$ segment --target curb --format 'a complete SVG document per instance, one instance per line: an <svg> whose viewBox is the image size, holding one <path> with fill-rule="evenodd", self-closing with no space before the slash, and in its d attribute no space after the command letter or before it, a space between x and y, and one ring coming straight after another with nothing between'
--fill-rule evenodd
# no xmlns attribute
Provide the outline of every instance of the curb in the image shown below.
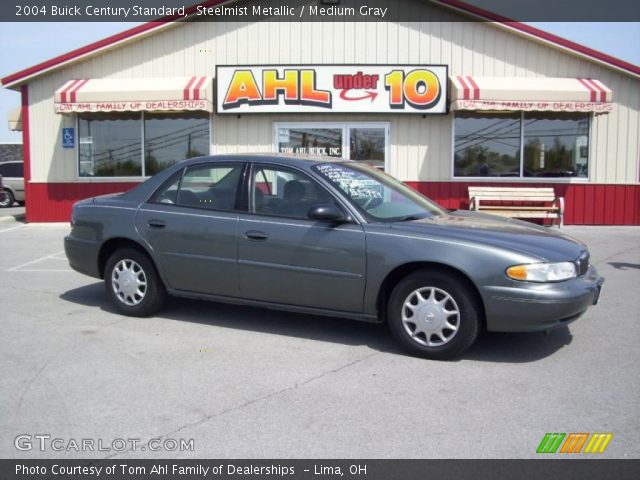
<svg viewBox="0 0 640 480"><path fill-rule="evenodd" d="M25 221L25 216L24 212L19 214L11 215L0 217L0 222L4 223L9 222L20 222L24 223Z"/></svg>

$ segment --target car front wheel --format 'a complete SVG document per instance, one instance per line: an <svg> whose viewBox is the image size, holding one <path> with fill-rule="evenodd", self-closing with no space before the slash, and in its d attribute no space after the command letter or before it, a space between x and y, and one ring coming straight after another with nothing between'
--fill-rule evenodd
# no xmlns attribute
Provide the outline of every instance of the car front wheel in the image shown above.
<svg viewBox="0 0 640 480"><path fill-rule="evenodd" d="M117 251L110 257L106 264L104 280L107 293L112 302L119 311L126 315L140 317L148 316L156 312L163 305L166 295L165 289L151 260L144 254L134 249L126 248Z"/></svg>
<svg viewBox="0 0 640 480"><path fill-rule="evenodd" d="M12 192L8 190L4 190L0 191L0 208L7 208L13 206L15 199Z"/></svg>
<svg viewBox="0 0 640 480"><path fill-rule="evenodd" d="M409 353L426 358L442 360L457 357L470 347L477 337L480 329L481 313L477 300L468 286L454 276L441 272L420 271L406 277L396 285L391 295L388 307L387 317L390 329L394 337Z"/></svg>

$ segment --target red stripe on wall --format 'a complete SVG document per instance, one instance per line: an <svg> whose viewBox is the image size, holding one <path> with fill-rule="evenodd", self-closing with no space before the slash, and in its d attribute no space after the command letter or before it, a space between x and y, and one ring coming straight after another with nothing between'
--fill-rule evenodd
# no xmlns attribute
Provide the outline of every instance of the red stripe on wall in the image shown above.
<svg viewBox="0 0 640 480"><path fill-rule="evenodd" d="M410 186L434 200L444 207L452 209L468 209L468 187L473 185L478 186L500 186L553 187L557 195L565 197L565 224L610 225L640 225L640 185L580 184L537 184L511 182L507 183L463 182L406 182ZM76 201L98 195L127 191L136 186L138 182L82 183L29 183L28 110L25 117L24 103L29 101L23 86L23 133L25 165L26 197L27 222L64 222L69 220L72 206Z"/></svg>
<svg viewBox="0 0 640 480"><path fill-rule="evenodd" d="M622 204L623 208L614 209L613 217L614 219L614 224L623 224L625 216L625 185L617 185L614 190L613 206Z"/></svg>
<svg viewBox="0 0 640 480"><path fill-rule="evenodd" d="M21 108L22 130L23 160L25 191L25 204L28 205L32 202L32 198L30 184L31 177L30 160L30 138L29 115L29 107L28 84L21 86ZM28 208L26 208L25 217L27 222L31 221Z"/></svg>
<svg viewBox="0 0 640 480"><path fill-rule="evenodd" d="M640 185L586 184L579 184L519 183L515 182L501 183L479 182L406 182L413 188L422 193L446 208L457 209L468 209L468 186L539 187L553 187L557 195L565 197L565 224L586 225L640 225Z"/></svg>
<svg viewBox="0 0 640 480"><path fill-rule="evenodd" d="M133 182L90 183L35 183L31 184L31 196L26 201L27 222L65 222L70 220L71 208L76 201L94 196L127 191L140 183Z"/></svg>

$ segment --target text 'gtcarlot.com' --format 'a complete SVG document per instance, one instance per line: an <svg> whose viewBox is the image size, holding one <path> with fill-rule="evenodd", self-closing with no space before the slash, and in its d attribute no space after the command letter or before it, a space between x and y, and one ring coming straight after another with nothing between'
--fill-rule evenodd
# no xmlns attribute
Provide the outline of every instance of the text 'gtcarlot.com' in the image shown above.
<svg viewBox="0 0 640 480"><path fill-rule="evenodd" d="M175 452L194 451L194 439L155 438L145 441L138 438L117 438L110 440L87 438L78 439L53 437L48 434L22 434L15 437L14 445L17 450L24 451L37 450L41 451L70 452L110 452L133 451L166 451Z"/></svg>

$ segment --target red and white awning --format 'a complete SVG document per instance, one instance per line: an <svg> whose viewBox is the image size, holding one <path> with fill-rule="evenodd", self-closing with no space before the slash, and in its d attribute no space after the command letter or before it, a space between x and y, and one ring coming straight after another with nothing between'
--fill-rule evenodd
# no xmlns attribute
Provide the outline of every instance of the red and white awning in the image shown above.
<svg viewBox="0 0 640 480"><path fill-rule="evenodd" d="M598 80L583 78L512 77L481 77L466 75L451 76L451 108L455 110L506 110L592 112L606 113L612 110L613 95L611 90Z"/></svg>
<svg viewBox="0 0 640 480"><path fill-rule="evenodd" d="M56 113L105 112L122 111L213 111L213 93L212 78L204 76L193 76L191 77L154 78L104 79L82 79L70 80L60 87L55 93L54 99Z"/></svg>

